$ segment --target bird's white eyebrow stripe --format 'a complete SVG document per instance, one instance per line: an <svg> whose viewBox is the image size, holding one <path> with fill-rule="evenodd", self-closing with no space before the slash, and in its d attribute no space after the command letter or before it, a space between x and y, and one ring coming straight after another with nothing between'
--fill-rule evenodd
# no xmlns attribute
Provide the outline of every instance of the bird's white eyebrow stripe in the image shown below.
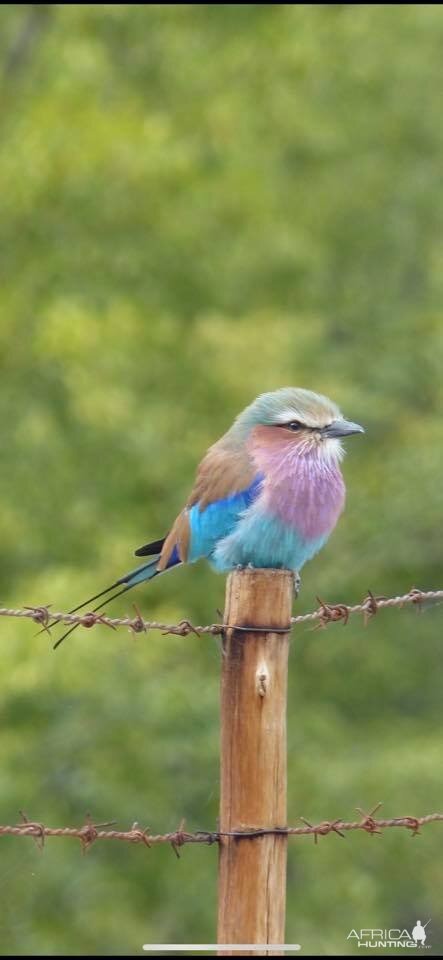
<svg viewBox="0 0 443 960"><path fill-rule="evenodd" d="M312 429L318 428L318 423L309 422L299 414L292 410L283 411L279 416L278 423L277 425L283 426L293 421L298 421L304 426L308 427Z"/></svg>
<svg viewBox="0 0 443 960"><path fill-rule="evenodd" d="M278 422L282 424L282 425L291 421L299 419L301 423L302 422L306 422L300 419L300 415L296 413L295 409L287 409L279 413Z"/></svg>

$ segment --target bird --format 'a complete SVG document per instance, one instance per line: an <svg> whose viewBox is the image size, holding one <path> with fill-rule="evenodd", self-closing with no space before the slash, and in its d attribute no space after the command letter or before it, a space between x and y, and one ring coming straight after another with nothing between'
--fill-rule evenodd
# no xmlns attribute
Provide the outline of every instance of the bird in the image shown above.
<svg viewBox="0 0 443 960"><path fill-rule="evenodd" d="M115 581L111 585L69 611L73 614L106 595L105 600L92 609L95 613L117 597L137 586L179 566L205 558L217 572L225 573L241 567L287 569L297 573L324 546L337 522L345 504L345 487L340 465L344 452L341 440L351 435L365 432L363 426L344 418L336 404L323 395L304 388L284 387L260 395L238 415L226 433L209 448L198 467L194 485L185 505L164 537L147 543L135 550L135 556L146 558L142 564ZM53 646L57 646L80 624L74 624Z"/></svg>

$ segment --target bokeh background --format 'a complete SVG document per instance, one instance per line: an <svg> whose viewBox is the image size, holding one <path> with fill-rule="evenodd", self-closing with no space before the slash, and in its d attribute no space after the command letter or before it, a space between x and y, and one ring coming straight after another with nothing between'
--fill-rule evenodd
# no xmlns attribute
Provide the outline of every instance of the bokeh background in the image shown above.
<svg viewBox="0 0 443 960"><path fill-rule="evenodd" d="M306 567L297 611L310 610L320 597L356 603L370 588L379 595L441 586L443 289L443 19L440 5L289 5L5 4L0 11L0 271L1 467L0 586L3 605L50 603L63 610L132 567L132 548L165 532L189 490L198 459L256 393L292 383L330 394L368 433L350 441L344 467L348 488L347 510L325 551ZM56 652L28 621L1 623L1 822L17 822L19 809L49 825L82 825L85 815L167 831L185 818L188 829L214 827L217 818L219 645L215 638L140 636L106 630L79 631ZM360 619L323 630L299 629L292 639L289 700L289 820L346 817L383 799L385 816L430 813L442 808L441 720L441 607L380 613L366 628ZM97 844L83 857L73 841L50 840L42 854L31 841L3 838L0 859L1 953L19 955L138 955L144 942L211 942L215 931L217 849L187 846L178 862L170 849ZM442 829L434 824L415 839L403 832L290 842L287 937L307 954L357 953L347 937L352 927L408 927L431 918L428 940L437 954L443 942ZM146 618L212 622L223 605L224 582L203 563L167 576L133 595ZM132 596L115 603L116 614L132 610Z"/></svg>

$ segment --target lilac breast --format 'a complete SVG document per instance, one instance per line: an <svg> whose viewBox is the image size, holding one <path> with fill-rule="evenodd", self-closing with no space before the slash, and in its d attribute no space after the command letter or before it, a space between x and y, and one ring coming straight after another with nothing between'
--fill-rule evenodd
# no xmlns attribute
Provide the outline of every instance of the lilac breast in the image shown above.
<svg viewBox="0 0 443 960"><path fill-rule="evenodd" d="M278 516L285 525L294 527L304 539L315 539L329 534L335 525L343 509L345 498L345 488L343 478L337 460L326 457L326 450L320 446L315 446L304 448L292 440L288 442L277 442L269 444L254 443L253 456L265 475L265 480L261 500L262 505L274 515Z"/></svg>

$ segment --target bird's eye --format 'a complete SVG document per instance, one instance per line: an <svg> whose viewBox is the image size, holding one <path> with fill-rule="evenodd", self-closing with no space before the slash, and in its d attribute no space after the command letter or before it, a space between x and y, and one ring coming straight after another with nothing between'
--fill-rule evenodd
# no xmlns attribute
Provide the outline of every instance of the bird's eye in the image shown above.
<svg viewBox="0 0 443 960"><path fill-rule="evenodd" d="M301 422L295 420L288 423L287 426L291 431L298 431L303 428Z"/></svg>

